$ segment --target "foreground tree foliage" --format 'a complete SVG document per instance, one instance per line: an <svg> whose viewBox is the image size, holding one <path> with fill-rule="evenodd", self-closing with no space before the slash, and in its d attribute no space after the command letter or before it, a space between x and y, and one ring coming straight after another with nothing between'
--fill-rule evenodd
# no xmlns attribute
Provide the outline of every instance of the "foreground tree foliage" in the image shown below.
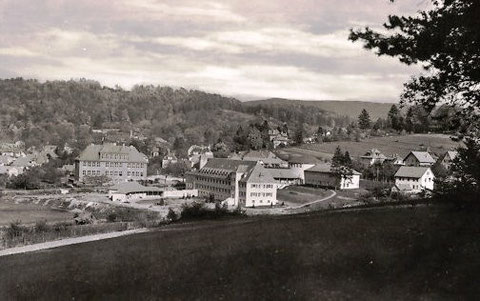
<svg viewBox="0 0 480 301"><path fill-rule="evenodd" d="M454 177L440 189L444 196L456 195L456 199L480 200L480 175L477 171L480 146L480 0L432 0L432 9L423 11L414 16L388 16L388 21L383 25L388 33L379 33L367 27L361 30L351 30L350 41L363 41L365 49L371 49L378 55L385 55L396 57L405 64L421 64L425 71L405 84L401 100L401 104L410 103L419 104L428 112L432 112L435 107L442 104L454 108L457 120L465 125L457 127L458 138L464 140L466 148L460 150L458 159L454 164Z"/></svg>

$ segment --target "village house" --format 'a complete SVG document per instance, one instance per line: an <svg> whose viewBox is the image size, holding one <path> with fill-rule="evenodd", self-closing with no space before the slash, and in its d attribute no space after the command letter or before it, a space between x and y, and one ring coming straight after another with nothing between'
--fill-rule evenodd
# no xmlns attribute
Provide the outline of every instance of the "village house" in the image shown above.
<svg viewBox="0 0 480 301"><path fill-rule="evenodd" d="M277 129L270 129L268 133L269 134L269 138L272 143L274 148L283 147L288 146L289 142L288 135L288 133L281 131L280 131Z"/></svg>
<svg viewBox="0 0 480 301"><path fill-rule="evenodd" d="M377 163L383 164L382 163L387 160L387 156L383 154L377 149L372 149L368 151L365 154L359 158L364 165L369 166L373 165Z"/></svg>
<svg viewBox="0 0 480 301"><path fill-rule="evenodd" d="M252 207L255 206L270 206L276 204L276 194L277 184L266 168L254 161L249 161L225 159L214 158L209 160L203 168L197 171L190 172L186 174L186 185L187 189L198 189L198 196L206 198L211 198L221 201L225 201L230 206Z"/></svg>
<svg viewBox="0 0 480 301"><path fill-rule="evenodd" d="M190 167L197 169L201 169L207 163L208 159L210 159L214 157L213 152L211 152L209 147L207 146L201 146L193 145L188 149L187 153L188 157L188 161L190 162Z"/></svg>
<svg viewBox="0 0 480 301"><path fill-rule="evenodd" d="M163 157L162 162L162 168L167 168L169 165L178 163L178 159L177 158L174 154L170 154L170 153Z"/></svg>
<svg viewBox="0 0 480 301"><path fill-rule="evenodd" d="M406 193L419 193L424 190L428 190L432 191L434 188L434 181L435 177L432 171L429 167L425 166L401 166L394 176L395 180L395 185L393 191L401 192Z"/></svg>
<svg viewBox="0 0 480 301"><path fill-rule="evenodd" d="M458 152L456 151L448 151L439 158L440 165L441 164L445 169L449 170L454 159L458 156Z"/></svg>
<svg viewBox="0 0 480 301"><path fill-rule="evenodd" d="M17 176L23 173L24 169L19 167L11 166L0 166L0 175L7 175L8 177Z"/></svg>
<svg viewBox="0 0 480 301"><path fill-rule="evenodd" d="M148 158L143 154L138 151L135 147L122 145L110 144L97 145L91 144L75 159L75 176L77 181L83 182L86 177L102 176L106 176L114 182L121 182L131 180L145 180L147 175L147 170Z"/></svg>
<svg viewBox="0 0 480 301"><path fill-rule="evenodd" d="M5 142L0 143L0 155L1 155L18 158L18 157L25 156L24 147L24 143L20 141L18 141L14 143L3 143Z"/></svg>
<svg viewBox="0 0 480 301"><path fill-rule="evenodd" d="M355 170L350 170L348 174L341 175L336 173L332 171L331 164L327 163L320 163L304 171L305 175L305 184L319 187L330 188L335 188L343 190L346 189L358 189L359 187L361 173Z"/></svg>
<svg viewBox="0 0 480 301"><path fill-rule="evenodd" d="M406 167L407 166L412 166L416 167L421 166L432 166L435 162L435 160L429 152L423 151L411 151L404 159L403 161Z"/></svg>

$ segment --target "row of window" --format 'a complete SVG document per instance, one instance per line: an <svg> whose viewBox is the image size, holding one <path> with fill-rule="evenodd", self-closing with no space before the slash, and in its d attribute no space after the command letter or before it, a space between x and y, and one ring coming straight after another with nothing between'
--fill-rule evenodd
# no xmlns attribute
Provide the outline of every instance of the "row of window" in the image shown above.
<svg viewBox="0 0 480 301"><path fill-rule="evenodd" d="M83 173L81 173L85 176L97 176L101 175L100 171L98 170L83 170ZM123 176L123 172L121 171L107 171L106 170L105 175L110 176L118 176L122 177ZM133 172L128 171L127 174L127 176L137 176L143 177L143 172Z"/></svg>
<svg viewBox="0 0 480 301"><path fill-rule="evenodd" d="M124 154L118 154L102 153L100 156L101 159L115 159L126 160L128 159L128 155Z"/></svg>
<svg viewBox="0 0 480 301"><path fill-rule="evenodd" d="M271 197L274 195L271 193L257 193L254 192L250 193L250 196L253 197Z"/></svg>
<svg viewBox="0 0 480 301"><path fill-rule="evenodd" d="M251 184L251 188L273 188L273 184Z"/></svg>
<svg viewBox="0 0 480 301"><path fill-rule="evenodd" d="M90 161L83 161L83 166L94 167L99 167L101 166L101 162L99 161L94 162ZM144 163L127 163L127 167L130 168L142 168L146 167L146 164ZM105 166L108 167L122 167L124 163L120 162L105 162Z"/></svg>
<svg viewBox="0 0 480 301"><path fill-rule="evenodd" d="M197 182L198 181L202 181L212 183L220 184L225 185L229 185L230 183L229 181L216 179L206 178L196 177Z"/></svg>
<svg viewBox="0 0 480 301"><path fill-rule="evenodd" d="M228 189L219 188L215 187L212 187L204 185L197 185L198 190L199 189L202 189L210 191L213 191L221 193L230 193L230 190Z"/></svg>

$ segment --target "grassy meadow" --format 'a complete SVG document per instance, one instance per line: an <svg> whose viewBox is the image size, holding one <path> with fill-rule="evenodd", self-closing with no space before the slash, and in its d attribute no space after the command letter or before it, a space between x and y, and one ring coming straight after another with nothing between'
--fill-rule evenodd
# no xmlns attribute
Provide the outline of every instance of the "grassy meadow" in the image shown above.
<svg viewBox="0 0 480 301"><path fill-rule="evenodd" d="M171 225L153 232L59 248L34 253L0 257L0 299L11 300L265 300L460 300L475 299L480 293L477 279L480 268L480 240L480 221L478 211L466 210L462 211L436 207L413 207L415 208L362 210L358 211L313 213L306 215L225 220Z"/></svg>
<svg viewBox="0 0 480 301"><path fill-rule="evenodd" d="M73 214L67 210L53 209L47 206L43 206L31 203L17 203L0 199L0 226L5 226L15 221L20 221L24 224L34 223L41 220L45 220L49 222L60 222L72 220Z"/></svg>
<svg viewBox="0 0 480 301"><path fill-rule="evenodd" d="M293 153L297 153L311 155L321 159L331 159L337 146L341 147L343 151L348 150L351 156L357 157L362 155L373 148L376 148L386 155L390 155L397 154L401 156L406 156L412 150L420 150L429 147L432 152L440 155L449 150L454 149L460 145L456 142L452 141L448 135L436 134L412 134L414 135L397 136L375 137L368 138L359 142L351 141L346 141L330 142L314 144L307 144L300 147L293 147L282 150L282 152Z"/></svg>

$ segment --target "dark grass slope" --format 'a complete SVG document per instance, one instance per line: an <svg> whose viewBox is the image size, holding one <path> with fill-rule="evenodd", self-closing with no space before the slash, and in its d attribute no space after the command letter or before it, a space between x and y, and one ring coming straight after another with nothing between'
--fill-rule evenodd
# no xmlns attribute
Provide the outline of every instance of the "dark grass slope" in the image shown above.
<svg viewBox="0 0 480 301"><path fill-rule="evenodd" d="M0 258L0 299L89 300L218 300L332 300L345 299L412 300L473 299L480 294L478 275L480 268L479 214L468 211L451 211L426 207L413 209L380 209L368 211L328 213L299 216L233 220L190 224L165 228L161 231L61 248L30 254Z"/></svg>

